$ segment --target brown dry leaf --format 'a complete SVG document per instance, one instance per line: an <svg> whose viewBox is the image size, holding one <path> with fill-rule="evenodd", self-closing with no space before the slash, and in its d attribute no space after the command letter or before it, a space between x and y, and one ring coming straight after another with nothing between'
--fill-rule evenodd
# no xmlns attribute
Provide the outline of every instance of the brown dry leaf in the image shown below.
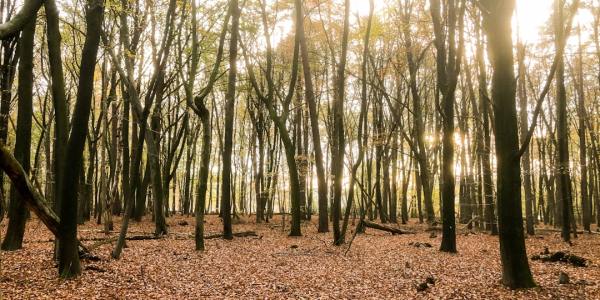
<svg viewBox="0 0 600 300"><path fill-rule="evenodd" d="M415 235L392 235L368 229L366 234L357 236L349 252L345 255L346 246L336 247L331 244L332 234L318 234L314 224L303 224L304 238L290 238L281 228L247 222L234 226L235 231L255 230L260 237L239 238L229 241L214 239L206 241L207 252L195 253L192 239L182 237L193 233L194 227L177 225L184 220L193 225L194 219L177 216L169 219L171 235L159 240L129 241L120 260L110 259L111 244L103 245L93 251L102 261L83 261L83 274L79 279L65 281L58 278L52 255L52 235L35 219L28 223L23 250L1 253L0 291L5 299L175 299L224 298L329 298L446 299L592 299L600 297L600 235L582 234L571 248L562 243L558 234L551 232L540 233L543 238L527 238L528 254L540 253L546 247L552 250L565 249L592 260L588 268L578 268L558 263L530 262L538 288L513 292L500 284L500 264L497 238L483 233L457 236L459 254L448 254L437 251L441 237L432 239L421 225L412 225ZM102 233L102 226L90 221L79 229L80 239L107 238L118 234L118 225L109 237ZM130 226L130 234L151 234L154 226L149 220ZM222 228L217 216L207 216L206 233L218 233ZM559 272L567 272L574 283L584 281L588 284L558 284ZM423 292L417 292L416 286L432 276L436 282ZM432 248L410 246L411 242L432 243ZM5 221L0 229L4 235Z"/></svg>

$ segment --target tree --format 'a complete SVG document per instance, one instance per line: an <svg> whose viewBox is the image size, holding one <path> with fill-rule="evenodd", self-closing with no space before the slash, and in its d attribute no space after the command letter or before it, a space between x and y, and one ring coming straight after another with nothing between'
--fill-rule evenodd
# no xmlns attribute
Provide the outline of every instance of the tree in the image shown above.
<svg viewBox="0 0 600 300"><path fill-rule="evenodd" d="M335 97L333 105L333 122L334 129L332 139L331 156L331 170L333 186L332 212L334 236L334 245L340 245L343 241L339 223L341 216L341 207L342 187L345 147L344 118L344 100L345 96L346 68L348 47L350 0L345 0L345 6L344 21L342 39L342 49L339 62L337 69L335 89Z"/></svg>
<svg viewBox="0 0 600 300"><path fill-rule="evenodd" d="M325 172L322 149L321 148L321 139L319 129L318 115L310 63L309 58L309 51L306 38L304 26L304 17L302 0L295 0L296 23L298 39L300 44L300 47L305 88L305 96L308 107L311 126L311 130L317 177L318 200L319 214L319 223L318 232L328 232L328 216L327 209L328 203L327 182L325 176Z"/></svg>
<svg viewBox="0 0 600 300"><path fill-rule="evenodd" d="M61 232L59 252L59 273L66 278L77 276L81 273L79 259L77 233L77 184L83 163L83 151L87 134L93 92L96 61L100 39L100 33L97 29L102 27L104 12L104 5L102 0L88 0L86 4L86 40L83 48L76 102L72 122L72 127L65 154L70 166L65 168L61 189L62 200L61 207L61 222L59 228Z"/></svg>
<svg viewBox="0 0 600 300"><path fill-rule="evenodd" d="M519 111L520 132L521 140L526 136L528 128L528 111L526 85L525 58L526 50L526 46L522 44L517 44L518 75L518 87L519 105L520 113ZM535 235L534 226L534 217L533 215L534 197L532 189L531 177L531 166L530 151L525 151L522 157L523 177L523 186L525 194L526 222L526 229L528 235Z"/></svg>
<svg viewBox="0 0 600 300"><path fill-rule="evenodd" d="M515 0L499 2L487 0L482 2L485 29L487 34L490 60L493 69L492 82L492 99L496 132L497 180L498 217L499 223L500 252L502 267L502 283L511 288L529 288L535 285L529 266L524 240L520 185L521 175L519 157L514 157L519 148L516 106L516 89L514 69L513 44L511 34L511 21L515 5Z"/></svg>
<svg viewBox="0 0 600 300"><path fill-rule="evenodd" d="M559 182L558 186L559 190L562 221L562 237L565 242L570 242L570 235L572 207L572 195L571 180L569 168L569 135L567 117L567 98L565 84L565 75L564 58L561 54L559 58L556 74L556 79L557 95L556 99L557 121L557 138L558 146L557 153L558 157L557 164L558 178ZM560 44L567 32L564 26L563 0L556 0L555 23L556 48L562 47Z"/></svg>
<svg viewBox="0 0 600 300"><path fill-rule="evenodd" d="M233 133L236 93L237 63L237 52L239 33L239 26L240 12L238 0L230 0L229 4L229 8L232 20L229 48L229 68L225 110L225 127L224 129L222 174L221 197L221 216L223 220L223 235L224 239L232 239L231 212L231 191L232 187L231 180L232 158L233 138Z"/></svg>
<svg viewBox="0 0 600 300"><path fill-rule="evenodd" d="M25 26L22 31L19 43L19 54L20 58L18 80L18 107L17 132L14 153L16 159L22 165L23 169L26 173L30 173L31 136L33 105L33 63L34 41L36 22L37 17L35 14ZM27 212L25 202L14 188L11 188L10 195L9 214L8 212L9 221L6 235L1 246L2 250L16 250L22 248L22 244L27 216Z"/></svg>
<svg viewBox="0 0 600 300"><path fill-rule="evenodd" d="M294 43L294 48L292 62L292 67L288 91L282 98L281 109L282 113L278 115L274 100L276 94L275 83L273 77L273 52L270 40L271 40L270 31L268 24L266 10L266 1L261 2L261 13L264 37L267 42L267 64L265 73L265 77L267 82L267 90L264 94L260 88L245 48L244 49L244 55L246 62L251 83L257 96L267 109L270 117L278 130L284 149L289 175L289 180L291 204L292 220L290 236L301 236L301 230L300 226L302 217L301 210L302 195L298 164L295 155L296 150L293 140L286 127L286 123L289 115L291 102L295 92L298 71L299 41L296 35Z"/></svg>
<svg viewBox="0 0 600 300"><path fill-rule="evenodd" d="M460 71L461 55L462 46L456 47L456 31L457 21L462 24L462 18L464 14L464 0L459 8L462 12L458 17L460 21L457 19L456 4L454 0L450 0L445 7L444 15L448 16L448 29L447 33L448 39L447 52L446 54L445 36L442 26L440 10L440 2L436 0L431 1L431 12L434 25L435 42L437 53L437 71L438 89L442 96L442 103L443 135L442 141L443 145L443 161L441 179L442 183L441 198L442 203L443 231L442 242L440 250L446 252L456 252L455 211L455 193L454 156L455 152L454 145L454 117L455 93L458 81L458 76ZM460 41L462 44L462 32L461 37ZM460 29L462 31L462 26L461 24Z"/></svg>

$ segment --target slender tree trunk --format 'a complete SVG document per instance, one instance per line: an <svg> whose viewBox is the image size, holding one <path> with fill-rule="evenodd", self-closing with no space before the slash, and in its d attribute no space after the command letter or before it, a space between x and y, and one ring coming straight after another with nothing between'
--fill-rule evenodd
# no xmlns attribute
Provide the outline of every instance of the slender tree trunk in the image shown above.
<svg viewBox="0 0 600 300"><path fill-rule="evenodd" d="M21 34L19 52L20 60L18 74L18 112L16 134L16 138L14 152L15 157L22 166L27 175L30 171L30 159L31 137L33 106L32 102L33 82L33 55L35 30L37 17L34 16L27 24L24 28ZM27 210L24 201L14 188L11 188L10 193L9 213L8 214L9 220L6 234L1 246L1 250L14 250L21 249L23 240L27 215Z"/></svg>
<svg viewBox="0 0 600 300"><path fill-rule="evenodd" d="M204 240L204 211L206 199L207 183L210 170L211 134L209 110L204 107L200 107L202 114L200 115L203 127L202 140L201 161L198 188L198 192L196 198L196 213L195 242L196 250L201 251L205 249Z"/></svg>
<svg viewBox="0 0 600 300"><path fill-rule="evenodd" d="M225 108L225 121L223 151L223 160L221 192L221 207L223 222L223 235L224 239L232 239L231 212L231 183L232 161L233 135L233 126L235 109L236 91L237 65L237 55L240 12L238 5L238 0L230 0L229 7L232 18L231 32L229 50L229 69Z"/></svg>
<svg viewBox="0 0 600 300"><path fill-rule="evenodd" d="M524 45L517 45L518 75L518 87L519 105L520 131L521 141L526 136L529 128L528 119L528 111L526 87L526 76L524 59L526 54L526 49ZM532 190L531 175L530 150L524 152L521 161L523 169L523 186L525 194L526 224L526 229L528 235L535 235L534 227L533 208L534 196Z"/></svg>
<svg viewBox="0 0 600 300"><path fill-rule="evenodd" d="M442 214L443 216L443 232L440 250L446 252L456 252L455 204L455 190L454 159L455 154L454 143L454 118L455 92L458 80L458 75L460 68L460 47L456 47L456 30L457 21L456 4L454 0L449 0L445 8L444 12L448 17L448 52L446 55L445 37L441 23L440 8L440 1L434 0L431 3L431 13L434 24L435 42L437 53L437 70L438 88L442 95L443 124L442 151L443 159L441 179L442 183L441 197L443 206Z"/></svg>
<svg viewBox="0 0 600 300"><path fill-rule="evenodd" d="M12 87L15 75L15 71L19 58L17 47L17 39L6 39L1 42L2 46L2 64L0 67L0 134L0 141L6 144L8 135L8 129L12 96ZM4 214L7 209L5 200L6 192L5 194L4 174L0 174L0 221L3 221Z"/></svg>
<svg viewBox="0 0 600 300"><path fill-rule="evenodd" d="M339 244L344 243L350 214L354 200L354 192L355 180L357 180L357 172L364 158L364 154L367 142L366 137L367 127L366 129L367 119L367 105L368 99L367 82L369 51L369 45L371 33L374 10L374 4L373 0L369 0L369 4L370 8L367 29L364 39L363 54L361 68L362 83L361 86L361 106L358 124L358 130L357 141L359 152L358 156L352 167L351 172L345 214L340 236L339 239ZM360 218L362 221L364 218L364 213L361 213Z"/></svg>
<svg viewBox="0 0 600 300"><path fill-rule="evenodd" d="M581 30L578 26L578 42L579 50L577 64L576 87L578 102L578 123L579 149L580 181L581 207L582 209L582 222L584 230L591 231L590 225L592 221L592 210L589 190L588 185L587 151L586 126L585 117L586 119L586 106L584 86L583 65L583 51L581 37Z"/></svg>
<svg viewBox="0 0 600 300"><path fill-rule="evenodd" d="M53 197L55 201L54 206L56 212L60 215L61 202L63 198L61 194L62 178L63 171L65 168L65 155L68 136L68 110L67 99L65 95L65 88L61 52L61 40L59 24L58 10L56 6L55 0L49 0L44 2L46 18L49 65L51 80L52 97L54 106L55 132L54 153L54 193Z"/></svg>
<svg viewBox="0 0 600 300"><path fill-rule="evenodd" d="M570 242L570 233L572 204L571 185L569 166L569 132L567 116L567 98L564 80L565 75L564 62L564 56L560 56L556 73L557 96L556 100L557 130L557 140L558 144L557 153L557 166L559 183L559 194L561 199L562 233L562 237L565 242ZM563 0L556 0L556 35L557 47L563 38L564 32Z"/></svg>
<svg viewBox="0 0 600 300"><path fill-rule="evenodd" d="M311 130L313 142L313 147L317 177L318 191L319 223L318 232L329 232L328 217L328 200L327 183L325 175L325 170L322 150L321 145L320 130L318 118L318 113L309 58L309 50L306 39L304 27L304 16L302 0L295 0L297 34L300 42L300 46L305 86L305 96L309 111L311 126Z"/></svg>
<svg viewBox="0 0 600 300"><path fill-rule="evenodd" d="M490 231L492 235L498 234L497 224L495 212L494 189L492 178L491 157L490 108L487 83L487 75L484 58L484 54L483 37L482 39L479 28L477 36L479 37L477 45L477 54L476 52L479 73L478 77L479 95L480 104L482 112L483 140L483 148L481 160L482 168L484 203L485 208L484 211L485 227L486 231Z"/></svg>
<svg viewBox="0 0 600 300"><path fill-rule="evenodd" d="M334 244L339 245L344 241L340 240L342 236L339 223L341 215L342 184L344 165L343 163L345 151L344 114L344 99L345 97L346 67L349 32L350 0L345 0L345 6L344 21L342 39L342 48L340 60L337 71L336 80L336 98L334 101L333 117L334 129L332 147L332 157L331 164L333 188L333 197L332 206L333 214Z"/></svg>

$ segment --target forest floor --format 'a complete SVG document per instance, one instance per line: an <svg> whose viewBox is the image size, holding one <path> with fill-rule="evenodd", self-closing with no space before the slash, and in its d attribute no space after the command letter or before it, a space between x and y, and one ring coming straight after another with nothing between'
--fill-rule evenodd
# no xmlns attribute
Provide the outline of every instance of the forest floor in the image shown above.
<svg viewBox="0 0 600 300"><path fill-rule="evenodd" d="M83 276L73 280L58 279L56 265L52 258L52 236L36 218L28 223L23 250L0 253L0 299L189 299L218 298L332 298L459 299L600 299L600 234L580 234L572 247L562 243L558 232L539 230L536 236L527 238L528 256L544 251L545 246L551 251L565 250L591 260L589 267L575 267L567 264L530 261L534 277L539 287L527 290L513 291L500 284L501 273L498 238L484 233L470 233L460 225L457 240L458 254L449 254L438 252L442 233L433 238L423 225L413 224L401 227L416 231L416 234L394 235L367 228L366 234L357 235L348 253L346 245L340 247L332 246L332 233L318 234L315 221L303 225L303 237L297 238L287 237L287 231L277 219L268 224L240 221L234 225L234 232L256 231L258 237L235 238L231 241L212 239L206 241L207 250L201 253L194 251L193 237L194 219L179 217L169 217L170 235L157 240L128 241L120 260L110 259L113 243L102 245L91 251L101 259L97 261L83 260ZM96 242L91 240L117 236L120 218L115 218L115 229L108 236L102 233L103 226L90 222L80 227L79 234L85 245L90 246ZM153 225L149 219L141 223L131 223L129 235L152 235ZM215 216L207 216L206 234L220 233L222 222ZM432 275L436 282L424 291L417 291L417 286ZM570 276L571 284L559 284L559 272L565 272ZM415 242L430 243L432 247L415 247ZM0 226L0 231L4 236L6 224L6 219Z"/></svg>

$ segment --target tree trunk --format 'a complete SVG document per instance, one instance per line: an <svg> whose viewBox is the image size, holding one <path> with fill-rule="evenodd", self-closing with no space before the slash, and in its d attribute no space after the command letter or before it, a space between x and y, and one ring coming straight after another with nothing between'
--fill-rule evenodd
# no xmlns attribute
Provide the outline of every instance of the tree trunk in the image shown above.
<svg viewBox="0 0 600 300"><path fill-rule="evenodd" d="M104 11L103 1L93 0L88 0L86 11L86 37L82 53L76 103L72 123L72 129L67 146L65 155L69 160L69 166L65 165L64 178L60 187L62 196L61 211L61 222L59 228L61 232L59 252L59 275L66 278L77 276L81 273L78 250L77 229L77 183L83 163L83 153L87 132L93 94L95 66L100 39L100 33L97 29L102 26Z"/></svg>
<svg viewBox="0 0 600 300"><path fill-rule="evenodd" d="M334 99L333 117L334 129L332 137L333 142L331 147L332 155L331 164L333 188L332 215L333 219L334 241L334 245L340 245L342 236L339 224L341 212L342 185L344 165L343 163L345 151L344 114L344 106L346 73L346 67L348 44L349 28L350 6L350 0L345 0L345 8L342 41L342 48L340 60L337 71L336 80L336 99Z"/></svg>
<svg viewBox="0 0 600 300"><path fill-rule="evenodd" d="M30 160L31 138L33 107L32 95L33 89L33 56L35 29L37 17L35 15L24 28L21 34L20 40L19 53L20 58L18 74L18 114L16 132L16 139L14 151L15 157L23 168L24 172L28 175L30 171ZM9 220L6 234L1 246L1 250L14 250L21 249L23 240L27 215L27 210L25 206L25 202L14 188L10 189Z"/></svg>
<svg viewBox="0 0 600 300"><path fill-rule="evenodd" d="M572 205L571 184L569 165L569 132L567 116L567 99L565 83L564 55L559 58L556 74L557 95L556 99L557 131L557 140L558 144L557 151L557 161L556 165L558 170L559 192L561 202L562 237L565 242L570 242L570 233ZM556 0L556 34L557 48L565 33L564 29L563 0Z"/></svg>
<svg viewBox="0 0 600 300"><path fill-rule="evenodd" d="M529 288L535 285L529 266L524 240L520 186L520 180L521 176L519 159L515 155L519 149L517 116L516 111L516 93L511 22L515 4L514 0L505 1L501 3L491 0L486 0L481 3L487 10L484 21L487 33L491 65L494 69L492 80L492 100L494 104L496 138L498 211L499 217L500 252L502 267L502 282L510 288Z"/></svg>
<svg viewBox="0 0 600 300"><path fill-rule="evenodd" d="M305 96L309 111L311 126L311 130L313 142L313 148L315 159L315 164L317 176L318 192L319 220L318 232L328 232L328 200L327 183L325 175L325 170L319 129L318 113L315 96L309 56L309 51L306 39L304 27L304 17L302 0L295 0L297 34L300 42L300 46L305 86Z"/></svg>
<svg viewBox="0 0 600 300"><path fill-rule="evenodd" d="M581 37L581 30L578 26L578 42L579 50L577 64L576 87L578 102L578 123L579 149L580 181L581 207L582 209L582 222L584 230L591 231L590 225L592 221L592 209L588 185L587 150L586 128L587 126L585 121L586 115L586 110L583 69L583 51Z"/></svg>
<svg viewBox="0 0 600 300"><path fill-rule="evenodd" d="M231 182L232 162L233 132L236 92L238 35L239 29L240 9L238 6L238 0L230 0L229 9L232 16L231 34L229 48L229 69L225 108L225 121L223 151L223 160L221 192L221 207L223 222L223 239L233 239L231 221Z"/></svg>
<svg viewBox="0 0 600 300"><path fill-rule="evenodd" d="M498 234L497 224L495 212L495 206L493 189L494 189L492 178L491 159L490 107L489 98L487 92L488 89L486 69L484 57L484 44L480 32L480 27L477 31L478 40L476 58L478 65L478 73L479 99L482 112L483 142L483 149L481 157L483 183L484 203L485 208L484 211L485 227L486 231L490 231L492 235ZM477 22L478 26L481 23Z"/></svg>
<svg viewBox="0 0 600 300"><path fill-rule="evenodd" d="M521 143L524 143L523 139L527 134L529 128L528 121L528 111L526 87L526 80L525 65L524 61L526 53L525 45L521 44L517 45L518 75L518 91L520 111L519 115L520 121L520 129ZM535 235L534 227L533 208L534 196L532 190L531 175L530 151L528 150L524 152L521 160L523 169L523 186L525 194L526 224L526 229L528 235Z"/></svg>

